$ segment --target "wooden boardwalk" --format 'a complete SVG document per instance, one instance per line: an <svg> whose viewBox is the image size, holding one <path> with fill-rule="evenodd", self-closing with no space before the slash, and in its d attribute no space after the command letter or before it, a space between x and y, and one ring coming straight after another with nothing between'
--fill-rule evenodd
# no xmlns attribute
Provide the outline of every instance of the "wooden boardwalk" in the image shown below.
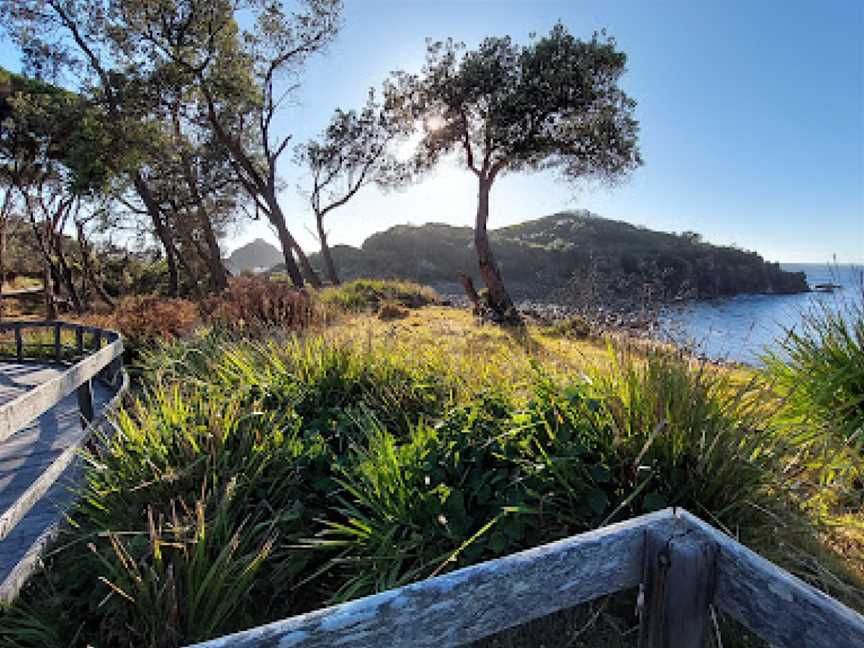
<svg viewBox="0 0 864 648"><path fill-rule="evenodd" d="M0 517L11 511L39 477L57 461L66 450L80 445L84 435L78 400L74 391L34 420L0 443ZM62 474L5 537L6 530L0 527L0 583L6 581L13 569L20 564L37 541L62 518L63 511L72 501L71 486L79 467L76 461L65 467ZM0 407L38 386L68 371L68 366L34 361L14 362L5 361L0 364ZM97 415L111 400L116 392L103 382L95 379L92 384L94 410Z"/></svg>

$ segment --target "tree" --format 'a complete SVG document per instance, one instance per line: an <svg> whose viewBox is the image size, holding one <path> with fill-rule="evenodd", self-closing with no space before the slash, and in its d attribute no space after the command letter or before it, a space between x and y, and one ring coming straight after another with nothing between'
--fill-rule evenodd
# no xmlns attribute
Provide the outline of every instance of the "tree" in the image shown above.
<svg viewBox="0 0 864 648"><path fill-rule="evenodd" d="M305 275L314 286L320 284L306 256L292 235L278 198L281 187L278 174L279 160L291 142L291 134L276 135L274 120L297 85L296 79L309 57L325 48L336 35L341 8L341 0L297 0L295 13L288 11L281 2L225 0L167 0L157 3L142 3L138 0L119 0L117 6L129 36L128 48L147 52L149 58L176 65L189 75L202 99L206 116L215 136L227 151L238 180L249 196L256 214L263 214L277 231L288 273L296 286L303 287Z"/></svg>
<svg viewBox="0 0 864 648"><path fill-rule="evenodd" d="M389 149L399 132L375 100L374 92L370 91L366 105L358 112L337 110L322 135L297 148L297 160L308 168L311 176L311 187L308 193L310 205L315 215L321 253L330 282L337 286L340 282L327 240L324 219L330 212L345 205L364 185L375 183L384 187L403 183L407 170L404 164L400 164Z"/></svg>
<svg viewBox="0 0 864 648"><path fill-rule="evenodd" d="M170 294L178 294L183 270L192 286L196 286L202 265L182 256L186 251L180 237L185 234L210 277L210 287L220 291L228 282L218 243L220 223L225 222L238 201L224 199L239 192L225 180L225 170L233 174L221 145L214 147L211 128L200 108L200 96L191 91L194 79L174 63L151 55L151 51L142 46L140 14L152 15L162 3L125 2L121 0L24 0L0 5L0 14L10 35L24 53L26 67L38 76L58 72L72 73L78 93L102 111L99 120L89 124L92 147L80 154L73 168L88 186L111 192L138 224L143 216L149 219L149 232L161 245L167 265ZM225 7L232 3L210 2L213 7Z"/></svg>
<svg viewBox="0 0 864 648"><path fill-rule="evenodd" d="M545 36L526 46L515 45L509 37L486 37L476 50L468 51L452 41L429 43L426 64L418 75L396 72L385 86L388 108L404 125L421 123L423 134L414 158L418 172L433 167L447 154L458 152L464 164L478 180L478 200L474 230L474 240L480 273L488 289L490 306L501 319L519 320L490 247L487 230L490 192L497 177L506 172L556 170L566 179L598 178L612 182L642 163L637 144L638 124L633 115L635 103L617 84L625 69L626 57L605 33L595 34L589 42L574 38L560 22Z"/></svg>

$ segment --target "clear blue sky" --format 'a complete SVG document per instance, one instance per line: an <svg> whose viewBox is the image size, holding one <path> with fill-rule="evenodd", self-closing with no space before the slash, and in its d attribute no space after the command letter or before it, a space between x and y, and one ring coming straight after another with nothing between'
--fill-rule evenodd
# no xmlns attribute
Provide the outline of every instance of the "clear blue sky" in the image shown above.
<svg viewBox="0 0 864 648"><path fill-rule="evenodd" d="M369 86L377 86L393 69L419 70L428 36L439 40L451 36L472 46L485 36L507 34L526 42L530 32L545 32L560 18L577 36L588 37L604 26L630 58L623 86L637 101L644 165L624 184L613 189L586 186L577 191L544 175L503 176L493 189L491 226L501 226L567 209L583 209L660 230L697 230L709 241L754 249L770 260L793 261L864 261L864 2L853 0L810 2L751 1L697 2L550 0L517 1L347 0L343 30L333 47L309 66L297 102L280 117L280 127L300 140L322 128L333 108L360 105ZM331 217L331 242L358 244L369 234L398 223L437 221L466 225L472 223L476 190L472 175L448 165L416 187L385 195L370 187ZM311 216L294 188L303 178L286 163L284 201L303 246L315 248ZM228 248L260 236L276 241L264 224L252 224L232 234ZM16 54L4 45L0 64L17 67Z"/></svg>

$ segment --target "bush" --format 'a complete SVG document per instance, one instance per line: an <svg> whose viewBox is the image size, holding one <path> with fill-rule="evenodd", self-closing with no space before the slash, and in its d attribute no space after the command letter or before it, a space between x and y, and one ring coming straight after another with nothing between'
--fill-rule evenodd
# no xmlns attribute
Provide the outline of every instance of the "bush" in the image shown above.
<svg viewBox="0 0 864 648"><path fill-rule="evenodd" d="M566 337L572 337L576 339L585 339L591 336L592 328L590 321L582 315L574 315L547 327L545 331L548 335Z"/></svg>
<svg viewBox="0 0 864 648"><path fill-rule="evenodd" d="M227 290L206 300L202 308L208 321L222 328L243 329L272 326L298 330L306 327L322 316L307 291L297 289L287 283L260 277L251 277L243 276L231 279Z"/></svg>
<svg viewBox="0 0 864 648"><path fill-rule="evenodd" d="M374 310L385 301L407 308L418 308L426 305L440 303L440 298L435 291L428 287L409 282L367 279L359 279L337 286L325 288L320 294L320 301L325 304L331 304L348 311Z"/></svg>
<svg viewBox="0 0 864 648"><path fill-rule="evenodd" d="M191 332L200 321L198 308L195 303L179 298L164 298L154 294L125 297L121 300L114 311L107 315L93 315L85 318L85 322L97 326L119 331L122 335L127 357L130 361L138 359L141 351L158 343L174 340Z"/></svg>
<svg viewBox="0 0 864 648"><path fill-rule="evenodd" d="M391 302L384 302L378 307L377 318L383 321L389 321L406 318L409 314L409 310Z"/></svg>

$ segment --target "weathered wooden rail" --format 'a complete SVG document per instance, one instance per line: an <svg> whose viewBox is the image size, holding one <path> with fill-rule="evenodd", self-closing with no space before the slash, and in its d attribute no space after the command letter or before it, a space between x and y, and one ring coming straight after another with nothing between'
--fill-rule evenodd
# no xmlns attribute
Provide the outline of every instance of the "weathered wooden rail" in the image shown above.
<svg viewBox="0 0 864 648"><path fill-rule="evenodd" d="M22 322L0 322L0 363L3 356L17 363L37 362L52 369L51 377L0 406L0 456L17 466L28 453L18 448L15 435L75 393L81 421L77 429L69 429L70 423L65 421L63 430L64 442L62 450L54 450L47 465L37 462L38 471L24 488L4 495L0 512L0 550L13 533L17 533L16 544L25 543L25 550L0 583L0 602L12 600L28 576L38 564L41 551L53 535L62 516L62 510L48 511L56 520L44 526L44 510L32 538L22 531L21 524L52 487L56 488L61 474L69 476L82 449L94 431L103 424L108 413L115 408L128 385L128 378L122 367L123 342L116 332L70 323L56 321ZM109 388L110 400L97 410L94 404L94 385L96 381ZM15 451L4 453L9 444L15 445Z"/></svg>
<svg viewBox="0 0 864 648"><path fill-rule="evenodd" d="M382 593L194 645L195 648L369 648L374 647L447 648L475 641L555 612L622 590L639 587L640 631L640 648L695 648L704 644L710 625L710 606L729 615L774 647L849 648L864 647L864 617L768 561L682 509L668 509Z"/></svg>

